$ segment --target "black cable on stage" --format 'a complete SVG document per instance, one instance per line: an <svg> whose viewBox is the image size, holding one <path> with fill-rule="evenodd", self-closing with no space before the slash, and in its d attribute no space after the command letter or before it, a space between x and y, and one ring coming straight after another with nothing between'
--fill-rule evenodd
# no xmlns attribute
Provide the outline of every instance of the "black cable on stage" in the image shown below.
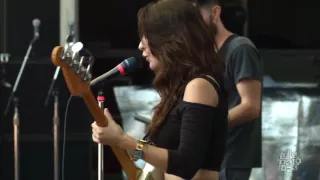
<svg viewBox="0 0 320 180"><path fill-rule="evenodd" d="M67 103L65 113L64 123L63 138L62 153L61 168L61 180L64 180L64 176L65 162L64 163L65 157L65 149L66 137L66 133L67 117L68 113L69 105L73 96L71 95L68 100Z"/></svg>

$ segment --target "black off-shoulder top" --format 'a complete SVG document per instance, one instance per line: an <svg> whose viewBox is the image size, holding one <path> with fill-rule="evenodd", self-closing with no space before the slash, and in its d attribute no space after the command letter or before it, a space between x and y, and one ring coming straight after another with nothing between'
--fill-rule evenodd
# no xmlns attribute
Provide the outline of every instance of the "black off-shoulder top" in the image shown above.
<svg viewBox="0 0 320 180"><path fill-rule="evenodd" d="M185 179L192 179L198 170L201 169L219 171L224 155L228 124L227 122L228 108L225 91L220 88L218 84L210 78L204 75L199 78L203 78L210 82L215 88L219 97L219 101L216 107L202 104L186 102L181 99L171 111L163 125L162 125L154 139L155 145L162 148L168 149L168 166L167 173L175 175Z"/></svg>

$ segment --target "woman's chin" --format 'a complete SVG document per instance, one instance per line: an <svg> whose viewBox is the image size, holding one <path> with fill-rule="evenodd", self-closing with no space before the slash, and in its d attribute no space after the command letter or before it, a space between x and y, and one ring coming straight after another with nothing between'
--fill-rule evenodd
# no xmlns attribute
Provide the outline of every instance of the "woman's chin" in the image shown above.
<svg viewBox="0 0 320 180"><path fill-rule="evenodd" d="M149 63L149 68L154 71L155 71L156 67L151 63Z"/></svg>

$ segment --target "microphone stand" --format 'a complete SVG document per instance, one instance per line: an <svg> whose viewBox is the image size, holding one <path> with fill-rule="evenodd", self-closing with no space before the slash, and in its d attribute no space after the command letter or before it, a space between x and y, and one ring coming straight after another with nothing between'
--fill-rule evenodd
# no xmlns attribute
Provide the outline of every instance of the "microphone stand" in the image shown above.
<svg viewBox="0 0 320 180"><path fill-rule="evenodd" d="M53 128L54 148L54 180L59 180L59 173L60 175L59 166L59 127L60 123L59 112L59 92L57 88L55 88L55 91L53 90L55 86L55 83L59 75L61 68L62 67L56 67L55 73L54 73L50 87L47 93L47 94L44 105L46 107L48 106L50 99L51 96L55 97L54 98L54 109L53 124ZM66 39L66 43L64 48L66 53L70 48L71 48L74 43L74 36L72 35L68 35ZM67 56L71 56L70 55L65 53L64 52L63 57Z"/></svg>
<svg viewBox="0 0 320 180"><path fill-rule="evenodd" d="M59 180L59 121L60 123L59 114L59 105L58 94L58 90L55 90L53 94L54 98L54 112L53 123L53 127L54 145L54 180Z"/></svg>
<svg viewBox="0 0 320 180"><path fill-rule="evenodd" d="M14 98L14 114L13 118L14 136L14 178L15 180L19 180L20 178L19 174L20 172L20 164L19 147L19 128L20 124L18 108L18 99L16 98Z"/></svg>
<svg viewBox="0 0 320 180"><path fill-rule="evenodd" d="M52 92L54 88L55 83L60 71L60 68L62 67L58 66L55 71L51 84L46 97L44 105L46 106L44 107L47 107L49 103L50 97L53 95Z"/></svg>
<svg viewBox="0 0 320 180"><path fill-rule="evenodd" d="M12 91L10 96L5 110L4 115L7 116L7 114L10 108L12 100L14 97L16 92L22 75L25 68L25 66L29 58L29 56L31 52L33 45L36 40L38 40L39 36L34 36L30 43L27 51L22 64L19 72L17 77Z"/></svg>
<svg viewBox="0 0 320 180"><path fill-rule="evenodd" d="M103 144L99 143L98 146L98 180L104 180L104 148ZM101 89L98 94L97 100L98 100L99 105L102 110L104 109L104 104L105 98L103 94L103 92Z"/></svg>

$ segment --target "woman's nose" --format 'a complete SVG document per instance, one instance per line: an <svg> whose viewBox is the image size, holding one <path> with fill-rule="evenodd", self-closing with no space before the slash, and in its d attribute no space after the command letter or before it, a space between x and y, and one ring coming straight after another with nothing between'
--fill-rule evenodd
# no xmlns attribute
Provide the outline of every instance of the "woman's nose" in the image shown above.
<svg viewBox="0 0 320 180"><path fill-rule="evenodd" d="M142 51L143 51L143 44L141 40L138 46L138 49Z"/></svg>

